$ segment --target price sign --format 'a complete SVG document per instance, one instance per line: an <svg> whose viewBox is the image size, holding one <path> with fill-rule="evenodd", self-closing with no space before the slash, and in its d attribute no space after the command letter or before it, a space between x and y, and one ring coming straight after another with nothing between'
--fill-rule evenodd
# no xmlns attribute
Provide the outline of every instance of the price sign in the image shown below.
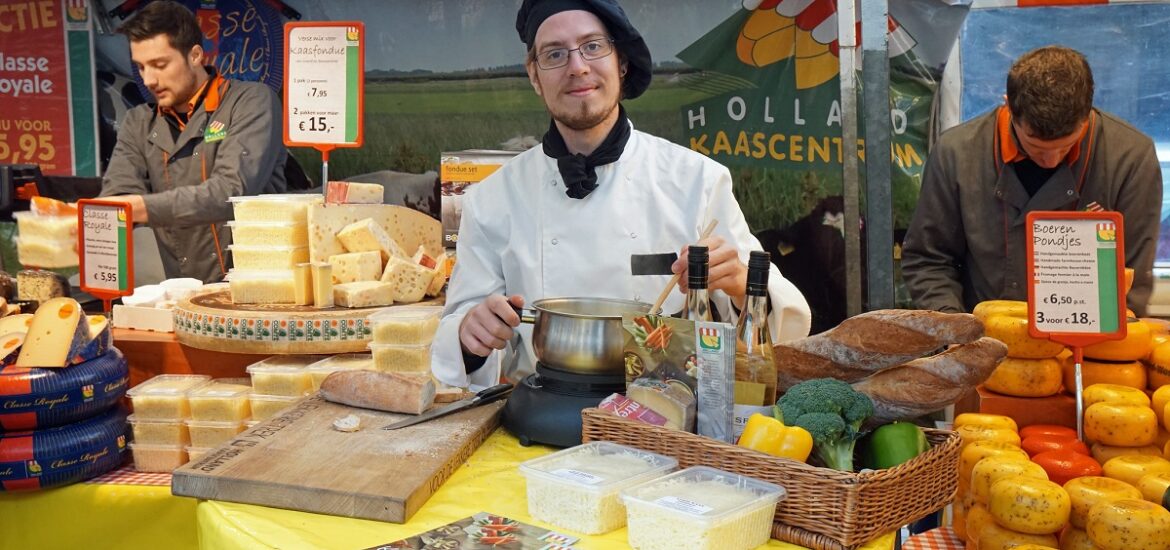
<svg viewBox="0 0 1170 550"><path fill-rule="evenodd" d="M110 310L108 303L114 298L131 294L133 290L133 258L132 211L130 205L115 201L83 199L78 202L79 240L78 245L82 290L101 298L107 303L106 311Z"/></svg>
<svg viewBox="0 0 1170 550"><path fill-rule="evenodd" d="M1034 337L1052 336L1054 340L1073 345L1088 345L1086 338L1096 341L1123 338L1126 331L1123 281L1124 277L1123 222L1120 214L1113 212L1032 212L1027 217L1027 244L1031 260L1028 266L1030 326L1030 331Z"/></svg>
<svg viewBox="0 0 1170 550"><path fill-rule="evenodd" d="M360 22L311 22L285 24L284 143L290 146L312 146L324 151L336 147L359 147L363 141L364 81L364 25Z"/></svg>

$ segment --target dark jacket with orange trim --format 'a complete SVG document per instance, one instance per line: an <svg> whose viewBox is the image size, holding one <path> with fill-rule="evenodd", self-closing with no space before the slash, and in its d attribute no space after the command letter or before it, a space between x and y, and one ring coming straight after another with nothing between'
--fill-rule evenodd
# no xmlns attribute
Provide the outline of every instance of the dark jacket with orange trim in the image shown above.
<svg viewBox="0 0 1170 550"><path fill-rule="evenodd" d="M226 81L225 87L211 90L200 106L190 115L186 125L175 140L163 114L153 105L141 105L128 112L118 133L118 139L103 181L101 196L136 194L144 197L149 223L157 239L165 273L168 278L191 277L210 282L222 280L221 264L225 268L231 265L226 255L231 233L223 223L233 218L229 197L284 192L286 188L284 173L287 151L283 144L279 100L271 89L260 83L221 79L210 83L215 87Z"/></svg>
<svg viewBox="0 0 1170 550"><path fill-rule="evenodd" d="M1081 151L1073 163L1062 163L1056 173L1032 196L1028 195L1010 163L1005 164L995 147L998 109L945 132L932 149L926 165L919 200L903 245L902 272L915 307L948 312L971 311L977 303L991 299L1027 300L1025 217L1031 211L1082 211L1095 202L1105 210L1122 213L1124 224L1125 265L1135 269L1134 284L1127 297L1129 309L1144 317L1153 284L1152 269L1157 246L1162 198L1162 178L1152 139L1113 115L1095 109L1090 130L1078 145Z"/></svg>

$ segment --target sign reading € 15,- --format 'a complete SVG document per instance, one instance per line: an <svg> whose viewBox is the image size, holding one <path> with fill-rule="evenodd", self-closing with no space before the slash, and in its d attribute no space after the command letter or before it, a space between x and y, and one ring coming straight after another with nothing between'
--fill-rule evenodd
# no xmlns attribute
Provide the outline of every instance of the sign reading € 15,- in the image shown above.
<svg viewBox="0 0 1170 550"><path fill-rule="evenodd" d="M307 22L285 24L284 143L289 146L305 146L317 148L324 153L336 147L360 147L363 142L364 84L364 25L360 22Z"/></svg>

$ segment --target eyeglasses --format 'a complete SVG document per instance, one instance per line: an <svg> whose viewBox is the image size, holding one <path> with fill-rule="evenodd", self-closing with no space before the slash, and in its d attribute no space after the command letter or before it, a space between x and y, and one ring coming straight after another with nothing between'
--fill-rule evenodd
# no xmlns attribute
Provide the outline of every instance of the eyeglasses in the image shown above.
<svg viewBox="0 0 1170 550"><path fill-rule="evenodd" d="M613 40L609 38L599 38L582 43L575 49L561 48L550 49L541 52L536 55L537 64L540 69L547 70L559 68L568 65L571 53L575 51L579 52L582 58L588 61L597 60L608 56L614 52Z"/></svg>

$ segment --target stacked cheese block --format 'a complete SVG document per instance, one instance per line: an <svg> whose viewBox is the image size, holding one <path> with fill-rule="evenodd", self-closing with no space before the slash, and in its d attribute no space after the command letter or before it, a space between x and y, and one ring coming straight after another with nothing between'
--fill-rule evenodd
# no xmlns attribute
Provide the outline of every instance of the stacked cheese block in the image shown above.
<svg viewBox="0 0 1170 550"><path fill-rule="evenodd" d="M413 306L382 310L370 316L373 338L369 346L372 352L375 371L394 372L430 374L430 348L439 324L442 308L437 306Z"/></svg>
<svg viewBox="0 0 1170 550"><path fill-rule="evenodd" d="M296 303L294 272L297 265L307 262L309 258L307 214L309 206L322 202L320 195L260 195L254 196L231 197L235 219L231 223L233 244L231 246L234 268L229 275L233 303Z"/></svg>
<svg viewBox="0 0 1170 550"><path fill-rule="evenodd" d="M35 196L30 211L13 213L13 217L16 221L19 235L16 240L17 249L19 260L22 265L49 268L73 267L79 265L77 246L78 242L78 217L76 209L60 201Z"/></svg>

